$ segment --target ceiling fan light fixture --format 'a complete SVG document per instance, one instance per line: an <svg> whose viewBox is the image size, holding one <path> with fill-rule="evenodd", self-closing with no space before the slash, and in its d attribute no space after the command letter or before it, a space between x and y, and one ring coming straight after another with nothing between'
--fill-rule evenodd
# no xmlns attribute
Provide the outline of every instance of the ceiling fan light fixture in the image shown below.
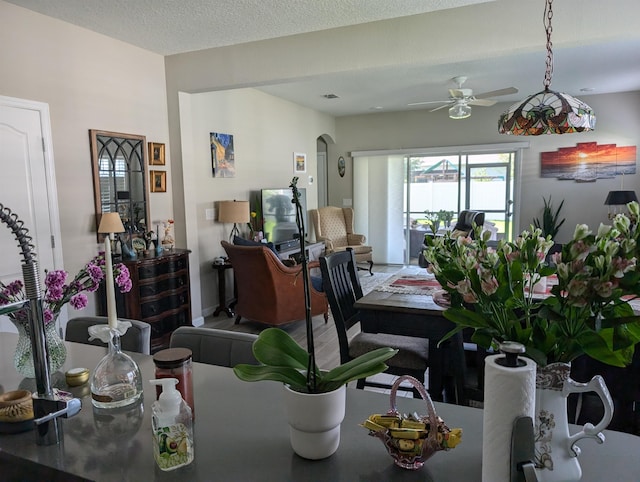
<svg viewBox="0 0 640 482"><path fill-rule="evenodd" d="M567 94L554 91L550 89L553 66L553 57L551 37L552 30L551 21L553 15L552 6L553 0L546 0L543 22L545 28L547 40L546 47L547 51L546 66L544 82L544 90L528 97L524 101L514 104L505 112L501 115L498 124L498 130L501 134L524 135L561 134L590 131L595 129L596 119L593 109L583 102Z"/></svg>
<svg viewBox="0 0 640 482"><path fill-rule="evenodd" d="M470 117L472 111L471 107L463 103L457 103L450 108L449 109L449 117L452 119L462 119Z"/></svg>

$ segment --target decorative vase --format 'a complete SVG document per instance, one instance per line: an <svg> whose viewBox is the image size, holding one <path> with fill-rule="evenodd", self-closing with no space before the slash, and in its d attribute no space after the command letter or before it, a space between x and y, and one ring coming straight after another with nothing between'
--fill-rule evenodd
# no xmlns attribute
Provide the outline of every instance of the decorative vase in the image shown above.
<svg viewBox="0 0 640 482"><path fill-rule="evenodd" d="M331 392L311 394L294 391L285 384L284 389L285 407L290 430L290 437L291 445L295 453L304 458L314 460L324 459L332 455L337 450L340 440L340 425L345 415L346 393L346 387L343 386Z"/></svg>
<svg viewBox="0 0 640 482"><path fill-rule="evenodd" d="M577 383L569 377L571 365L567 363L553 363L543 367L537 366L535 416L535 462L538 482L580 481L582 472L578 459L581 450L575 444L581 439L589 437L594 439L601 444L605 438L601 431L607 427L613 417L613 402L602 377L598 375L594 377L587 383ZM601 421L594 426L590 423L585 424L580 431L573 435L569 434L567 410L567 398L570 393L591 392L596 392L601 399L604 407L604 415Z"/></svg>
<svg viewBox="0 0 640 482"><path fill-rule="evenodd" d="M18 331L18 341L14 356L14 363L17 371L23 376L27 378L35 378L35 373L30 330L26 322L17 321L12 319L12 320ZM47 351L47 355L50 374L56 371L65 363L67 352L66 347L57 330L57 314L55 319L45 325L45 336Z"/></svg>
<svg viewBox="0 0 640 482"><path fill-rule="evenodd" d="M121 352L120 336L117 330L109 329L110 335L108 345L108 352L97 365L93 373L91 381L91 395L93 407L108 409L123 407L136 402L142 397L143 391L141 372L136 362L128 354Z"/></svg>

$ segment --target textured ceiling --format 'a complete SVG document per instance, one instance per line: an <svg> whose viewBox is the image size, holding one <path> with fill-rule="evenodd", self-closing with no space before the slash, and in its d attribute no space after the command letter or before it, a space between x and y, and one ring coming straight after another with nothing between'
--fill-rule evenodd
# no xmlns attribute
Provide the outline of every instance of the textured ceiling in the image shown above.
<svg viewBox="0 0 640 482"><path fill-rule="evenodd" d="M8 2L103 34L163 55L167 55L267 39L352 25L486 2L491 0L213 0L7 0Z"/></svg>
<svg viewBox="0 0 640 482"><path fill-rule="evenodd" d="M167 55L274 38L456 8L455 13L461 29L473 29L475 25L494 25L497 34L504 20L481 14L500 2L492 0L5 0L10 3L62 20L163 55ZM439 104L413 107L406 105L413 102L445 100L452 85L450 78L461 75L469 77L464 87L473 89L476 94L512 86L520 89L518 94L496 98L503 102L514 102L541 90L544 70L544 49L542 25L540 21L540 46L536 51L504 53L493 58L470 46L465 61L452 61L445 51L440 52L441 61L427 65L405 64L370 70L355 67L353 71L294 79L275 85L255 86L265 92L334 116L341 116L383 111L387 112L434 108ZM565 46L554 45L555 64L552 87L588 101L588 95L640 90L640 33L622 38L604 24L601 29L587 28L580 30L579 41ZM571 16L579 27L586 17L600 19L592 1L592 11L575 12L576 1L554 3L554 10ZM607 2L609 14L640 19L640 1ZM554 37L562 33L562 26L555 25ZM337 94L337 99L327 100L323 94ZM443 109L435 114L446 118L447 110ZM540 5L541 18L544 0L535 0ZM511 0L521 2L534 0Z"/></svg>

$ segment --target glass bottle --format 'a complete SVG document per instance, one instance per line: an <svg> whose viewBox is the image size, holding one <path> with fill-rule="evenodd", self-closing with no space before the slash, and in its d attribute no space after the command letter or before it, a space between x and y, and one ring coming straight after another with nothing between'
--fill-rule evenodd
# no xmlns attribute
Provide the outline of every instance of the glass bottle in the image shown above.
<svg viewBox="0 0 640 482"><path fill-rule="evenodd" d="M156 367L155 374L155 379L170 378L176 378L178 381L176 388L182 397L189 406L193 416L195 416L193 387L192 376L192 351L187 348L171 348L159 351L152 356ZM158 399L161 391L161 387L157 386L156 397Z"/></svg>
<svg viewBox="0 0 640 482"><path fill-rule="evenodd" d="M126 406L137 401L142 397L143 391L141 372L136 362L128 355L121 351L120 340L120 334L114 329L109 329L110 335L108 353L98 364L94 371L91 382L91 390L92 404L99 408L113 408Z"/></svg>

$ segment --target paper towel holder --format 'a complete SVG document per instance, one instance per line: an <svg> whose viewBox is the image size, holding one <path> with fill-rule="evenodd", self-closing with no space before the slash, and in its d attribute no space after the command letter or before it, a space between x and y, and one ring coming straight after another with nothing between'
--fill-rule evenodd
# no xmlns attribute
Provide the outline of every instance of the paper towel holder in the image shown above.
<svg viewBox="0 0 640 482"><path fill-rule="evenodd" d="M526 352L526 350L524 345L520 343L511 341L504 341L499 344L499 350L505 356L496 359L496 362L502 366L515 368L527 365L518 356Z"/></svg>
<svg viewBox="0 0 640 482"><path fill-rule="evenodd" d="M523 416L515 419L512 433L511 448L510 482L537 482L538 480L534 462L535 452L535 447L533 423L532 418L527 416Z"/></svg>

